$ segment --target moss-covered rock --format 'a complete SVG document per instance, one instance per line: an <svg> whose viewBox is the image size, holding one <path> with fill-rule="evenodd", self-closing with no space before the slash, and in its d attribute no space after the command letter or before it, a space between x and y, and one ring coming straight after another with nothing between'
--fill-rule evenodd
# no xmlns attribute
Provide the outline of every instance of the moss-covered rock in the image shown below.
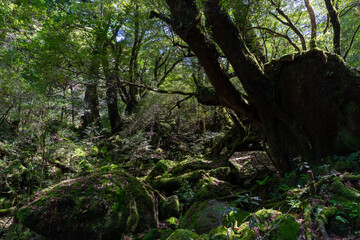
<svg viewBox="0 0 360 240"><path fill-rule="evenodd" d="M159 219L161 220L166 219L172 217L179 217L180 213L180 206L179 199L177 195L173 195L173 196L168 197L170 198L161 197L159 203Z"/></svg>
<svg viewBox="0 0 360 240"><path fill-rule="evenodd" d="M291 214L283 214L278 211L270 209L261 209L255 213L252 219L249 220L254 223L254 228L257 228L263 235L269 234L270 239L285 240L295 240L298 238L300 227L300 225Z"/></svg>
<svg viewBox="0 0 360 240"><path fill-rule="evenodd" d="M232 195L232 185L227 182L218 179L213 177L207 177L205 178L200 180L197 185L195 190L197 199L199 200L212 199L221 197L225 197L231 195Z"/></svg>
<svg viewBox="0 0 360 240"><path fill-rule="evenodd" d="M339 177L335 177L331 186L333 190L335 193L348 199L351 200L355 201L360 202L360 194L357 190L348 188L344 185Z"/></svg>
<svg viewBox="0 0 360 240"><path fill-rule="evenodd" d="M114 239L124 233L142 232L152 227L156 227L158 222L157 207L153 194L146 186L133 176L121 171L95 174L81 178L64 181L37 194L34 200L29 204L21 208L17 213L17 218L26 226L38 233L52 239Z"/></svg>
<svg viewBox="0 0 360 240"><path fill-rule="evenodd" d="M300 228L300 225L295 219L292 215L286 214L281 214L275 219L274 224L275 230L270 234L271 238L271 239L284 240L294 240L298 239L299 232Z"/></svg>
<svg viewBox="0 0 360 240"><path fill-rule="evenodd" d="M198 234L208 233L212 229L222 225L225 213L228 208L229 207L227 203L216 200L209 200L207 201L194 203L186 213L180 222L179 227L180 228L194 229Z"/></svg>
<svg viewBox="0 0 360 240"><path fill-rule="evenodd" d="M207 176L207 174L205 170L197 170L195 171L183 174L179 176L174 176L166 177L164 176L156 178L149 183L157 190L166 192L168 194L172 194L177 190L182 187L184 183L192 183L197 182L201 179Z"/></svg>
<svg viewBox="0 0 360 240"><path fill-rule="evenodd" d="M213 169L209 171L209 173L211 177L214 177L218 179L224 180L228 180L229 178L229 177L231 170L229 167L218 167L220 168Z"/></svg>
<svg viewBox="0 0 360 240"><path fill-rule="evenodd" d="M239 226L241 227L236 228L235 231L239 237L239 239L246 240L254 240L258 237L257 236L254 230L255 229L250 228L249 223L247 222L244 223Z"/></svg>
<svg viewBox="0 0 360 240"><path fill-rule="evenodd" d="M210 239L224 240L231 239L239 239L240 236L234 233L234 231L230 228L228 228L226 227L222 225L216 228L211 230L208 235Z"/></svg>
<svg viewBox="0 0 360 240"><path fill-rule="evenodd" d="M208 235L209 238L215 240L226 240L230 239L235 240L255 240L257 237L255 231L249 227L248 223L244 224L243 224L239 227L228 227L230 228L223 226L223 225L211 230Z"/></svg>
<svg viewBox="0 0 360 240"><path fill-rule="evenodd" d="M146 178L146 181L149 181L153 179L157 176L159 176L169 171L177 165L177 163L173 161L169 160L163 160L165 159L158 161L154 167L151 171Z"/></svg>
<svg viewBox="0 0 360 240"><path fill-rule="evenodd" d="M168 240L201 240L202 238L197 234L189 230L185 229L178 229L170 235L167 239Z"/></svg>
<svg viewBox="0 0 360 240"><path fill-rule="evenodd" d="M202 159L187 159L183 161L182 161L173 169L172 174L175 175L180 175L186 173L192 172L198 170L210 170L214 168L214 165L212 161L210 161Z"/></svg>

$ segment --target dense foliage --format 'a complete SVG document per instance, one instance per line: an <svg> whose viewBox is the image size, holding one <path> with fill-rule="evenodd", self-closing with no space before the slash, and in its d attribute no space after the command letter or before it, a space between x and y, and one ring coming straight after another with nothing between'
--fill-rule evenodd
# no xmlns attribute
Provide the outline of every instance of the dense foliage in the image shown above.
<svg viewBox="0 0 360 240"><path fill-rule="evenodd" d="M360 2L356 0L251 0L247 1L189 0L0 0L0 239L113 239L294 239L345 238L358 238L360 231L360 156L360 84Z"/></svg>

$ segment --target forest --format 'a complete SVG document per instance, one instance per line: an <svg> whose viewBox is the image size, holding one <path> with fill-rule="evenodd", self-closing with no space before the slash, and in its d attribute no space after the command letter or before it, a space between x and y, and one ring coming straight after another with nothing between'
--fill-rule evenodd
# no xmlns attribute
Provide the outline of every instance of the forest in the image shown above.
<svg viewBox="0 0 360 240"><path fill-rule="evenodd" d="M0 239L9 240L226 240L328 240L360 238L360 0L0 0Z"/></svg>

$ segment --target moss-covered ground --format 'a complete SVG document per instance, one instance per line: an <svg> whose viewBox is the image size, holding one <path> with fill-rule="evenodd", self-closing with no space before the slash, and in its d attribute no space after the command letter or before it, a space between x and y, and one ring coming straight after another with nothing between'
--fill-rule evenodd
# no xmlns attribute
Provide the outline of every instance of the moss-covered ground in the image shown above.
<svg viewBox="0 0 360 240"><path fill-rule="evenodd" d="M46 165L48 174L41 179L22 165L10 165L12 172L1 187L10 193L0 195L0 239L8 240L23 239L69 239L162 239L278 239L282 240L303 239L355 239L360 237L360 156L359 151L347 156L334 156L319 160L321 164L311 166L299 160L297 169L289 173L283 174L276 171L266 153L261 151L237 152L227 161L209 158L191 153L172 159L165 156L163 149L148 150L132 147L117 136L113 136L100 142L98 147L73 147L70 151L74 154L71 161L77 161L77 165L64 162L65 169L54 168L53 175L48 172L52 164ZM10 158L17 158L16 153L2 146L2 154ZM127 153L122 155L119 146ZM134 151L132 157L127 151ZM71 170L57 175L59 171L66 171ZM57 234L62 237L53 237Z"/></svg>

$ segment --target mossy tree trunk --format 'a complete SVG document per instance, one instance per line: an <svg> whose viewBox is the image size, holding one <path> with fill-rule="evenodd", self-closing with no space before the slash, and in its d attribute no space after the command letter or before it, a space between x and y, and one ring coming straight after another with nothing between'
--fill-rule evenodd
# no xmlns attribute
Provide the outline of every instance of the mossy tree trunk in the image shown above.
<svg viewBox="0 0 360 240"><path fill-rule="evenodd" d="M247 47L242 37L226 12L221 8L219 0L206 0L205 5L206 28L202 23L200 12L195 0L166 0L171 12L171 17L152 12L152 17L157 17L170 24L175 32L186 42L198 58L218 96L218 101L221 105L231 108L237 113L245 116L259 125L269 146L275 161L276 167L280 170L289 171L296 167L292 159L300 155L305 159L313 163L324 157L334 154L344 154L360 149L360 77L358 73L351 71L337 55L328 53L315 49L309 52L286 56L278 61L267 64L264 69ZM239 91L232 85L219 60L220 54L216 46L220 47L225 56L230 62L236 74L248 95L249 101L245 100Z"/></svg>
<svg viewBox="0 0 360 240"><path fill-rule="evenodd" d="M98 126L99 124L100 126L100 120L99 103L97 89L99 71L100 63L98 59L98 52L97 50L93 50L92 55L90 61L88 80L86 84L85 94L84 98L85 108L83 118L82 127L84 128L93 123Z"/></svg>

